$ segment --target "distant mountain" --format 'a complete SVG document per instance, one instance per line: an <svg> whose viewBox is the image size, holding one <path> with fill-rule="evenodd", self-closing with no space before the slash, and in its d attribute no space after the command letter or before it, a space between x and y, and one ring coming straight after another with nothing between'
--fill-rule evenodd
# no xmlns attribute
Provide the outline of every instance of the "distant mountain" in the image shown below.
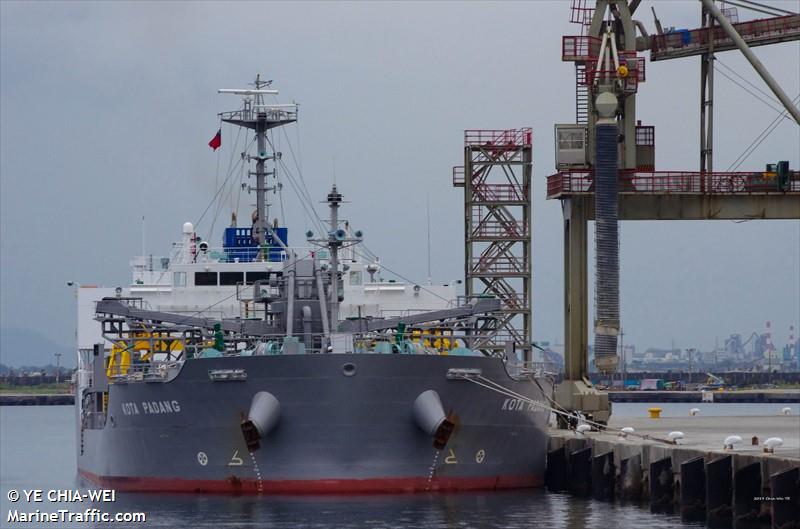
<svg viewBox="0 0 800 529"><path fill-rule="evenodd" d="M0 361L7 366L17 368L23 366L43 366L55 363L54 353L62 353L60 363L62 367L70 367L75 365L75 353L72 348L57 343L37 332L29 329L9 328L1 328L0 333Z"/></svg>

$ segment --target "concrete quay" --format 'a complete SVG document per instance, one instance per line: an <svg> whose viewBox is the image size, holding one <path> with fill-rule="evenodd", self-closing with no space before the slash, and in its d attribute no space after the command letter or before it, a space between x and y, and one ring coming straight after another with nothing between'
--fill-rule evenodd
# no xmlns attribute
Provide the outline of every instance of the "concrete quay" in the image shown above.
<svg viewBox="0 0 800 529"><path fill-rule="evenodd" d="M605 500L644 501L654 510L677 511L687 520L705 520L713 526L800 528L800 415L785 416L696 416L653 419L641 417L612 417L608 428L633 427L636 433L650 437L620 436L614 430L581 432L554 429L550 431L546 482L549 489ZM763 443L769 437L781 437L784 443L772 453L765 453ZM743 439L731 449L723 449L723 440L730 435L738 435ZM677 444L660 441L676 430L684 434ZM758 445L752 445L753 437L757 437Z"/></svg>
<svg viewBox="0 0 800 529"><path fill-rule="evenodd" d="M51 405L74 405L74 394L20 394L0 394L0 406L28 406Z"/></svg>
<svg viewBox="0 0 800 529"><path fill-rule="evenodd" d="M644 402L651 403L686 402L747 403L800 403L800 390L747 390L702 392L701 391L617 391L610 390L608 393L610 402L631 403L639 403Z"/></svg>

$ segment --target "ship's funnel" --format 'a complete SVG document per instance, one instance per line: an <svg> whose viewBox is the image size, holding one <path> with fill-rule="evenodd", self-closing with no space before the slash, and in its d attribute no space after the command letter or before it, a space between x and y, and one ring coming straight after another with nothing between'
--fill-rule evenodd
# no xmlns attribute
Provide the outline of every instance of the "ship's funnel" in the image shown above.
<svg viewBox="0 0 800 529"><path fill-rule="evenodd" d="M433 446L438 449L444 448L454 428L453 422L448 419L445 413L438 393L434 390L426 390L419 395L415 400L413 406L414 419L421 430L434 438Z"/></svg>
<svg viewBox="0 0 800 529"><path fill-rule="evenodd" d="M247 420L243 421L241 426L244 437L249 450L253 451L260 447L260 439L263 438L276 426L280 416L280 403L271 393L264 391L260 391L253 396Z"/></svg>

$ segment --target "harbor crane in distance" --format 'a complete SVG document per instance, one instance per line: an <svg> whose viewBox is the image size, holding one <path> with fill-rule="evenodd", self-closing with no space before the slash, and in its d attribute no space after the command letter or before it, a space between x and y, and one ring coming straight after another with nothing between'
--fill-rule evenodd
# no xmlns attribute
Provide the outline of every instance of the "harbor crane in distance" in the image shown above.
<svg viewBox="0 0 800 529"><path fill-rule="evenodd" d="M727 3L761 8L771 17L747 22L729 21L732 11L721 12L711 0L699 0L705 26L692 30L665 31L656 18L657 34L649 35L643 23L632 18L642 0L596 0L589 7L586 0L573 0L570 10L570 21L580 26L580 35L562 37L562 61L574 62L576 78L575 123L555 125L556 173L548 177L547 198L561 200L564 223L565 378L555 391L555 402L563 409L578 412L597 422L606 423L612 413L607 394L592 386L588 374L589 327L588 306L588 221L595 220L595 364L599 371L611 375L617 368L616 344L621 328L619 309L619 255L618 222L622 220L715 220L800 219L800 173L781 161L765 171L731 172L712 172L711 150L713 131L708 89L704 92L701 119L701 171L655 171L655 128L636 119L636 96L640 84L645 82L645 59L636 52L651 50L651 61L699 55L706 56L704 83L714 82L707 80L715 52L737 49L744 54L794 120L800 123L797 109L748 47L800 39L800 15L743 0ZM568 427L570 422L559 416L559 426Z"/></svg>

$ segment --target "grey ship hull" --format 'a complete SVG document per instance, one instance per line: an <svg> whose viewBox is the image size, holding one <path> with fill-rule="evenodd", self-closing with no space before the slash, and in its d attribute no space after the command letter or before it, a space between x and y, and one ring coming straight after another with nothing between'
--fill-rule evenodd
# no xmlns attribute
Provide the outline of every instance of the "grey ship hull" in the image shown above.
<svg viewBox="0 0 800 529"><path fill-rule="evenodd" d="M547 412L468 381L447 379L449 368L477 368L488 379L543 403L542 388L550 393L549 381L511 380L501 360L495 358L423 355L341 354L307 354L197 359L187 361L178 375L169 382L141 382L110 385L106 425L98 429L78 428L78 472L91 482L121 490L256 493L341 493L518 488L542 485L545 465ZM278 426L262 439L260 449L249 452L240 427L255 393L267 390L281 402ZM434 449L433 439L416 425L411 407L419 393L435 389L455 427L443 450ZM245 381L211 381L209 369L246 369ZM348 363L356 365L355 375L344 376L343 365Z"/></svg>

